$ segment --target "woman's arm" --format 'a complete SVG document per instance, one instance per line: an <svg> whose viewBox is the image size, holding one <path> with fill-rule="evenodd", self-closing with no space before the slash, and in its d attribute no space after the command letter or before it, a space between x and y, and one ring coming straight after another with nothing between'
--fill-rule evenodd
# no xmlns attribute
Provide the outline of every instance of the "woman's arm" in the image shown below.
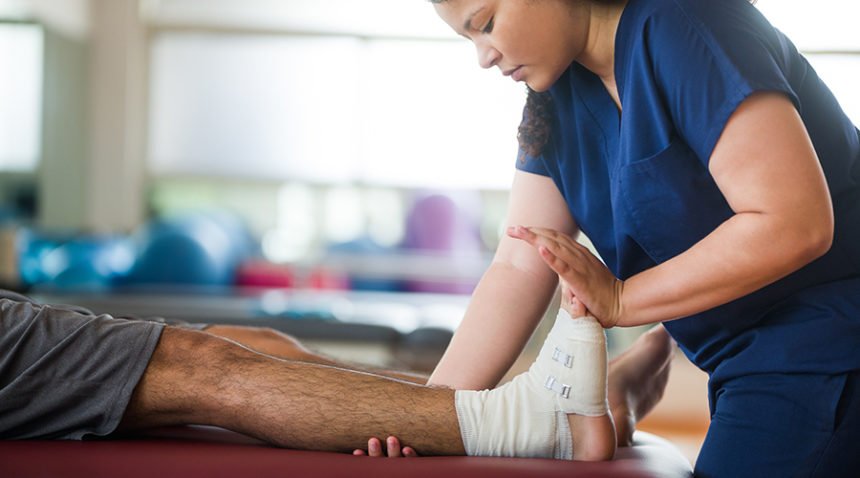
<svg viewBox="0 0 860 478"><path fill-rule="evenodd" d="M792 104L785 96L775 93L758 93L745 100L730 118L710 158L709 170L735 214L693 247L672 259L621 282L568 239L548 230L514 231L513 235L537 247L545 261L564 278L577 298L606 326L633 326L680 318L710 309L749 294L797 270L825 253L832 243L834 224L831 200L823 172L803 122Z"/></svg>
<svg viewBox="0 0 860 478"><path fill-rule="evenodd" d="M445 386L457 389L483 389L495 387L514 362L541 319L558 284L558 276L545 265L529 244L504 236L501 241L493 261L476 288L464 318L445 353L429 380L430 385ZM551 178L525 172L517 171L513 182L506 224L528 223L556 229L571 235L576 234L576 227L563 198Z"/></svg>

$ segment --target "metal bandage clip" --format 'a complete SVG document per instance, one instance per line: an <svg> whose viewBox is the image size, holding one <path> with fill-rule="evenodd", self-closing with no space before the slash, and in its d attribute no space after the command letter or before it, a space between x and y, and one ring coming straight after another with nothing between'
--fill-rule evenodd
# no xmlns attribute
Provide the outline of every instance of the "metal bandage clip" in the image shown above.
<svg viewBox="0 0 860 478"><path fill-rule="evenodd" d="M550 375L547 378L545 385L546 388L555 392L565 398L569 398L571 386L559 382L556 378Z"/></svg>
<svg viewBox="0 0 860 478"><path fill-rule="evenodd" d="M561 363L568 368L572 368L574 357L571 355L565 353L558 348L555 348L552 355L552 359L557 362Z"/></svg>

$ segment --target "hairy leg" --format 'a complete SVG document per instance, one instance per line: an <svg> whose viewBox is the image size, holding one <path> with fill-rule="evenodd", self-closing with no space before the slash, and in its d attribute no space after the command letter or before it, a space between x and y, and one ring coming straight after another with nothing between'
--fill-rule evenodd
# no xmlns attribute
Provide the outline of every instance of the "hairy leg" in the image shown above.
<svg viewBox="0 0 860 478"><path fill-rule="evenodd" d="M611 416L599 417L588 417L572 414L568 416L575 446L574 454L578 457L603 456L612 440L606 434L614 429L618 446L630 446L637 422L646 416L662 397L668 377L673 349L671 338L661 325L644 334L625 352L611 361L608 370L608 398ZM270 329L235 326L212 326L205 331L236 341L264 353L280 357L356 370L352 365L345 365L314 353L303 347L299 341L287 335ZM374 374L400 379L416 383L426 383L424 377L388 371L370 370ZM576 306L563 299L563 307L577 315L585 313L572 309Z"/></svg>
<svg viewBox="0 0 860 478"><path fill-rule="evenodd" d="M258 353L232 342L201 332L166 328L144 375L137 387L121 424L121 429L135 429L178 424L202 424L219 426L259 438L279 446L300 449L351 451L362 446L369 435L381 436L396 435L405 443L428 455L461 455L465 453L454 408L454 391L420 386L401 381L321 365L283 360ZM378 406L388 404L384 412Z"/></svg>

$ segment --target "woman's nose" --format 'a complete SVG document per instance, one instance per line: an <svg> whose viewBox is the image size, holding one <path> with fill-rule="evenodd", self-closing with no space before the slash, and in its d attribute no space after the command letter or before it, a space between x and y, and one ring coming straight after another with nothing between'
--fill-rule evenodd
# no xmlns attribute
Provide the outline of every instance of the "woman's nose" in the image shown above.
<svg viewBox="0 0 860 478"><path fill-rule="evenodd" d="M493 67L499 62L501 55L498 50L488 45L476 44L479 65L483 68L487 69Z"/></svg>

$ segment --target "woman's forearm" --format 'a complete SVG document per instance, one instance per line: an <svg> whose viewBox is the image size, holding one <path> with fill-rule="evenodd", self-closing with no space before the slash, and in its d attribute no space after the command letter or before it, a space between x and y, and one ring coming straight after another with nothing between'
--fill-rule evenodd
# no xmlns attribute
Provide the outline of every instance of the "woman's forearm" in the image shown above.
<svg viewBox="0 0 860 478"><path fill-rule="evenodd" d="M734 216L686 252L658 266L636 275L625 281L621 295L622 311L618 326L633 326L675 319L698 313L726 303L749 294L797 270L823 254L829 249L831 236L819 229L807 227L811 222L792 222L758 213L743 213Z"/></svg>
<svg viewBox="0 0 860 478"><path fill-rule="evenodd" d="M495 387L517 358L542 317L557 285L557 276L541 265L540 272L529 272L511 263L497 261L490 266L476 288L464 318L439 364L431 376L428 384L463 389L477 390Z"/></svg>

